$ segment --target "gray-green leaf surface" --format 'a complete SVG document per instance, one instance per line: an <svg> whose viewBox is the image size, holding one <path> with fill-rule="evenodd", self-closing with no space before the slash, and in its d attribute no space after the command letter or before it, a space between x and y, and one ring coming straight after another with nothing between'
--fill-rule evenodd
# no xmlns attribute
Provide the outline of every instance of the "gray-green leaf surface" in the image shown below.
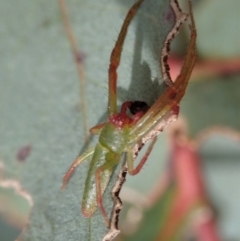
<svg viewBox="0 0 240 241"><path fill-rule="evenodd" d="M34 1L26 0L19 1L13 0L3 0L0 4L0 32L1 36L0 55L1 74L0 111L1 116L0 127L0 150L1 160L5 165L5 177L18 179L25 190L31 194L34 204L30 217L28 226L23 237L24 241L84 240L100 241L106 232L104 221L98 210L90 219L84 218L80 211L81 198L89 163L82 164L77 170L71 179L65 191L60 190L61 185L64 174L76 156L84 150L83 122L80 105L79 82L68 40L65 35L59 8L57 1L38 0ZM126 13L134 1L121 1L73 0L68 2L70 15L79 45L79 51L85 55L84 66L86 77L86 97L84 101L87 108L87 122L90 127L95 125L106 119L107 107L107 73L110 53L114 45ZM158 85L162 83L159 62L160 51L166 36L174 24L174 17L164 21L170 10L169 1L146 0L136 18L131 25L124 49L118 80L119 91L118 100L120 105L124 100L139 99L152 103L159 94ZM16 156L17 151L26 144L31 145L32 149L30 155L24 163L17 163ZM110 213L112 203L110 192L116 178L114 176L104 198L104 204Z"/></svg>

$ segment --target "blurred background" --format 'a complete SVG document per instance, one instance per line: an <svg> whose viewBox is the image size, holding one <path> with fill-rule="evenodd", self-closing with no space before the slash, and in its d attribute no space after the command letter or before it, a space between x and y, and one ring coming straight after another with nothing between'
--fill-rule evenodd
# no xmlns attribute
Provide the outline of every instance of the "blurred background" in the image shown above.
<svg viewBox="0 0 240 241"><path fill-rule="evenodd" d="M151 155L151 160L147 162L140 174L133 177L128 177L121 194L124 207L120 222L121 236L116 240L179 240L188 241L192 240L205 241L211 240L240 241L240 195L239 189L240 177L239 173L240 167L240 108L240 43L240 0L227 1L223 0L194 0L193 9L198 35L197 41L198 59L189 84L186 95L181 103L180 122L170 127L169 130L160 135L157 146ZM56 64L58 60L65 58L65 52L61 50L62 45L57 42L58 38L65 38L62 29L62 22L59 7L57 2L49 4L48 1L35 1L29 4L29 0L24 0L18 5L15 0L3 0L0 4L0 60L1 72L0 79L2 92L0 99L0 113L8 113L7 107L12 110L9 117L14 127L6 134L0 135L0 178L7 177L9 183L2 182L0 186L0 241L11 241L16 239L27 222L30 209L29 199L26 202L26 196L12 179L16 179L24 173L24 164L32 155L32 145L37 137L30 134L26 135L22 128L29 129L31 118L23 125L17 121L25 113L15 109L13 103L5 105L5 93L12 93L13 101L17 101L21 107L21 96L25 94L24 89L26 85L17 90L11 80L16 79L23 81L28 78L36 79L37 84L33 86L28 86L30 90L41 88L41 79L48 78L70 78L75 69L74 63L65 72L61 72L66 63ZM188 39L186 26L173 43L171 55L169 61L172 79L176 77L180 70L184 55ZM189 187L185 183L194 183L191 201L185 210L181 210L174 204L174 200L179 200L184 204L186 200L179 193L184 193ZM186 169L181 171L178 165L181 161L181 152L191 164L182 164ZM81 7L81 1L73 1L69 3L72 9ZM87 35L90 31L82 22L77 26ZM77 10L71 12L72 22L77 23ZM69 52L68 61L71 62L71 52L65 42L62 49ZM183 181L183 186L177 184L189 175L187 171L196 174ZM182 0L180 4L184 10L188 11L187 2ZM48 28L48 32L35 31L40 26ZM181 218L176 222L175 218L178 212L183 212ZM0 125L3 131L8 126L4 123L5 118ZM17 142L12 145L8 143L13 136ZM29 102L38 102L38 96L34 96ZM59 87L55 85L49 87L57 91ZM165 215L153 215L168 210ZM47 67L40 73L43 62ZM26 26L25 17L37 22L28 21ZM91 127L98 120L91 119ZM206 229L202 220L208 220ZM14 135L16 129L19 135L15 138ZM31 45L31 49L27 50L26 45ZM70 85L66 84L65 89L69 89ZM44 112L43 108L35 112ZM122 5L129 4L123 0ZM52 25L53 21L57 22L56 26ZM100 50L96 55L102 55ZM74 111L79 110L75 105ZM55 44L55 48L48 47ZM79 123L72 123L73 127ZM54 53L54 57L49 56Z"/></svg>

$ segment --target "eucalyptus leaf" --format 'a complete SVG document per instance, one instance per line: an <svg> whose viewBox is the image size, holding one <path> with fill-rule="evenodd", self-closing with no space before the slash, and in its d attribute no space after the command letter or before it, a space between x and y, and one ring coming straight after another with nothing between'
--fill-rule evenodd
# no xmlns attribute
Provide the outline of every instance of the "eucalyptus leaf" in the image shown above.
<svg viewBox="0 0 240 241"><path fill-rule="evenodd" d="M86 0L73 0L67 1L71 22L79 44L79 51L84 55L85 87L86 98L83 102L87 108L87 120L82 120L82 112L79 101L79 82L68 40L65 35L59 7L57 1L37 0L33 1L27 0L2 0L0 10L0 27L1 39L0 52L1 80L0 107L1 120L0 125L0 146L1 160L5 165L5 178L15 178L31 196L34 204L29 219L27 228L22 236L23 241L53 240L84 240L98 241L102 239L107 230L103 218L98 210L90 219L84 218L80 211L80 205L86 176L89 164L85 163L80 166L71 179L65 191L60 190L64 174L72 162L85 148L83 125L84 121L91 127L106 119L107 107L107 67L109 63L109 57L126 13L134 1ZM146 0L130 27L125 44L118 77L119 95L119 104L126 100L137 99L144 100L151 104L159 95L162 81L159 60L162 48L167 35L173 27L175 21L168 1ZM26 144L30 144L32 148L30 155L22 164L18 162L16 156L19 149ZM110 192L117 178L118 170L116 170L104 198L104 204L110 214L112 203ZM93 146L96 139L89 144Z"/></svg>

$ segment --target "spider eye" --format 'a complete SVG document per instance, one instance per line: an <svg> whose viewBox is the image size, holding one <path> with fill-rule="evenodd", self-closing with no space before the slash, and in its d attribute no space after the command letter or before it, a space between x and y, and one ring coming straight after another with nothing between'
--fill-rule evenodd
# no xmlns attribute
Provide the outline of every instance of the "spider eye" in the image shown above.
<svg viewBox="0 0 240 241"><path fill-rule="evenodd" d="M129 108L130 111L132 115L134 115L140 112L144 112L145 113L149 108L148 104L146 102L142 101L133 101Z"/></svg>

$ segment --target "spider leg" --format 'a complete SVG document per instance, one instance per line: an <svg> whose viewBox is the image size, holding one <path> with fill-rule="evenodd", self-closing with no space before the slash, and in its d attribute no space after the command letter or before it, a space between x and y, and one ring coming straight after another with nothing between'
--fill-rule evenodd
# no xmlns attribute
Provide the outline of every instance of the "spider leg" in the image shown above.
<svg viewBox="0 0 240 241"><path fill-rule="evenodd" d="M184 95L190 76L196 61L197 56L196 49L196 36L197 36L194 19L193 17L191 4L189 1L190 17L191 23L190 28L191 32L191 36L187 51L181 71L175 82L167 89L151 107L142 118L138 121L136 125L132 127L131 134L137 133L138 138L142 138L145 135L157 125L160 121L164 119L168 112L174 110L175 106L177 106Z"/></svg>
<svg viewBox="0 0 240 241"><path fill-rule="evenodd" d="M89 130L91 134L95 135L99 135L101 131L105 125L106 123L105 122L100 124L99 124L93 127Z"/></svg>
<svg viewBox="0 0 240 241"><path fill-rule="evenodd" d="M138 174L147 160L153 148L153 147L157 140L157 137L154 137L151 141L151 142L146 152L143 157L135 168L134 167L134 156L136 156L138 155L138 151L137 153L133 153L132 149L130 147L127 151L127 159L128 171L130 175L134 175Z"/></svg>
<svg viewBox="0 0 240 241"><path fill-rule="evenodd" d="M67 185L68 181L71 177L73 173L77 167L79 165L85 160L89 159L93 154L94 152L94 148L92 148L90 149L77 158L71 165L67 172L64 176L63 179L63 183L61 188L62 190L65 189L66 185Z"/></svg>
<svg viewBox="0 0 240 241"><path fill-rule="evenodd" d="M127 33L128 27L136 12L144 0L139 0L132 6L127 15L125 19L120 32L118 38L112 51L110 59L110 63L108 73L109 90L108 99L108 114L109 116L113 114L117 113L117 69L119 65L121 57L122 49L124 43L125 37Z"/></svg>
<svg viewBox="0 0 240 241"><path fill-rule="evenodd" d="M97 203L100 210L105 221L107 227L111 226L110 225L110 222L105 209L103 205L103 198L102 200L104 190L102 190L101 182L102 182L101 178L103 173L106 171L112 172L113 167L119 162L119 156L117 155L113 156L115 157L111 156L111 160L106 160L106 163L99 167L97 169L95 173L96 190L97 198Z"/></svg>
<svg viewBox="0 0 240 241"><path fill-rule="evenodd" d="M121 107L121 111L120 111L124 116L126 114L128 109L131 105L132 103L132 101L127 101L123 103Z"/></svg>

